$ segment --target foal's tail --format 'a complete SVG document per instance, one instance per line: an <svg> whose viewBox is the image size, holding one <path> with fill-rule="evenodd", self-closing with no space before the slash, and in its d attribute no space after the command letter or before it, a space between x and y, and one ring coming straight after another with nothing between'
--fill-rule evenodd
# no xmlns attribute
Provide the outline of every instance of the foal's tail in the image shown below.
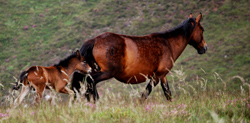
<svg viewBox="0 0 250 123"><path fill-rule="evenodd" d="M19 89L21 86L25 78L27 78L28 74L28 71L24 71L20 74L19 79L19 81L15 82L17 84L11 89L14 90L19 90Z"/></svg>

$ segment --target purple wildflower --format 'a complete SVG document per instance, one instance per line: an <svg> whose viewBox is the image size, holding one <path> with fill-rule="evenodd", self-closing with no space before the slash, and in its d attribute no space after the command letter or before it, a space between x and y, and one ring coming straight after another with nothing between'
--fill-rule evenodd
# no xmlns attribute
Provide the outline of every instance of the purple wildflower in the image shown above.
<svg viewBox="0 0 250 123"><path fill-rule="evenodd" d="M8 60L10 59L6 59L6 62L10 61Z"/></svg>
<svg viewBox="0 0 250 123"><path fill-rule="evenodd" d="M0 113L0 118L3 117L10 116L7 114Z"/></svg>
<svg viewBox="0 0 250 123"><path fill-rule="evenodd" d="M44 17L44 16L41 12L40 17Z"/></svg>
<svg viewBox="0 0 250 123"><path fill-rule="evenodd" d="M36 26L37 25L33 25L32 28L35 28Z"/></svg>
<svg viewBox="0 0 250 123"><path fill-rule="evenodd" d="M151 105L146 105L145 110L148 111L151 109L150 106Z"/></svg>
<svg viewBox="0 0 250 123"><path fill-rule="evenodd" d="M30 112L30 115L34 115L35 113L36 112L32 112L31 114Z"/></svg>
<svg viewBox="0 0 250 123"><path fill-rule="evenodd" d="M142 17L140 21L143 22L143 18Z"/></svg>
<svg viewBox="0 0 250 123"><path fill-rule="evenodd" d="M183 10L182 11L181 9L180 14L183 14Z"/></svg>
<svg viewBox="0 0 250 123"><path fill-rule="evenodd" d="M177 112L177 109L173 109L175 110L171 110L172 115L173 114L177 114L178 110Z"/></svg>
<svg viewBox="0 0 250 123"><path fill-rule="evenodd" d="M26 26L25 25L24 30L28 30L29 28L30 27Z"/></svg>

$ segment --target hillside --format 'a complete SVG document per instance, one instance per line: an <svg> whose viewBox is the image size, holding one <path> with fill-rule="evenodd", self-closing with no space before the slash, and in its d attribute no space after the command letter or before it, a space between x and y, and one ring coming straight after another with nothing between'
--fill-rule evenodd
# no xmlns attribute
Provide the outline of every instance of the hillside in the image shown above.
<svg viewBox="0 0 250 123"><path fill-rule="evenodd" d="M182 68L187 73L187 80L191 81L198 76L212 75L216 72L225 80L233 76L239 75L246 79L250 80L250 74L249 70L250 64L250 54L249 50L250 46L249 22L250 18L249 14L250 6L250 2L247 0L232 1L234 0L210 0L206 1L200 0L196 1L190 0L186 1L176 0L170 0L167 2L164 0L146 1L136 2L132 0L128 1L94 0L84 0L80 1L74 0L64 0L56 1L46 0L40 1L18 0L0 0L0 82L7 88L11 86L10 83L14 81L13 76L18 77L22 71L33 65L49 66L58 62L73 51L80 48L83 42L107 31L121 34L134 35L145 35L150 33L162 31L170 29L176 26L186 19L191 12L196 17L201 11L203 15L202 24L205 30L204 37L208 45L208 51L205 55L200 55L189 45L176 63L174 69L178 69ZM0 97L7 92L0 88ZM214 80L213 75L207 80Z"/></svg>

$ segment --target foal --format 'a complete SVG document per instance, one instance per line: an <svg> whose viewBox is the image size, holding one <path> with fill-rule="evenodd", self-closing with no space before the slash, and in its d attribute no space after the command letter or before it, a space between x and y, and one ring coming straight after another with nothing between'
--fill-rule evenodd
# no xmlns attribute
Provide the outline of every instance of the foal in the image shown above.
<svg viewBox="0 0 250 123"><path fill-rule="evenodd" d="M17 105L21 103L24 98L28 93L32 87L36 90L36 96L35 101L40 104L45 88L50 90L49 86L56 90L56 91L61 93L70 94L70 100L72 100L72 95L74 95L74 91L70 89L65 85L67 85L69 81L69 77L74 71L78 71L84 74L88 74L91 72L91 68L86 62L85 58L81 55L80 54L78 50L77 51L73 53L65 59L61 61L57 64L49 67L35 66L30 67L28 70L22 72L19 79L19 83L18 81L13 89L18 90L21 84L22 86L23 84L21 93L15 101L13 105Z"/></svg>

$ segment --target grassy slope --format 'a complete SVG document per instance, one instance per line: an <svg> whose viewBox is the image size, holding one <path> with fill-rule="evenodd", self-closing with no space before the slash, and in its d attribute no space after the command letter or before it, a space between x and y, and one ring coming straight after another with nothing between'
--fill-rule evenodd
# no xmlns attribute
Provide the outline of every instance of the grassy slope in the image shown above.
<svg viewBox="0 0 250 123"><path fill-rule="evenodd" d="M193 48L189 46L187 48L177 62L175 69L182 67L189 73L188 77L190 81L197 75L204 75L200 68L204 69L208 74L219 73L222 77L227 78L235 75L239 75L249 79L249 73L248 71L250 59L250 52L248 52L249 42L248 44L249 36L248 32L249 26L249 2L245 0L234 2L230 0L222 1L172 1L166 2L163 0L159 0L152 2L147 1L139 2L130 1L126 2L105 0L76 1L72 0L64 1L37 1L15 0L11 1L3 0L0 5L1 14L0 15L0 53L0 76L2 84L8 87L10 82L13 82L12 76L18 76L20 72L32 65L42 65L47 66L52 65L70 53L70 51L80 47L85 40L92 38L104 32L109 31L117 33L133 35L142 35L169 29L177 25L187 18L188 14L192 12L195 16L201 11L204 17L202 23L205 29L204 37L209 46L207 54L199 56Z"/></svg>
<svg viewBox="0 0 250 123"><path fill-rule="evenodd" d="M232 83L226 80L235 75L239 75L249 79L249 73L248 71L250 59L249 45L248 41L250 37L248 33L250 16L248 11L250 4L247 0L242 0L235 2L231 2L234 0L188 1L174 0L166 2L163 0L137 2L131 1L125 2L106 0L93 1L95 0L77 1L74 0L60 1L43 0L43 2L36 1L16 0L1 0L0 5L0 81L5 87L3 91L0 85L0 100L2 101L10 85L9 83L14 81L13 76L18 76L20 72L32 65L43 65L47 66L52 65L70 53L70 51L80 47L85 40L92 38L104 32L109 31L123 34L136 35L142 35L172 28L182 22L192 12L195 16L200 12L204 14L202 24L205 29L204 35L209 47L207 54L199 56L192 47L188 46L177 62L172 72L171 76L168 77L171 81L170 85L174 100L171 104L163 98L162 88L158 85L153 91L146 103L142 104L137 102L137 98L144 89L146 84L134 86L119 84L115 85L111 82L103 84L99 89L101 98L97 106L84 102L77 103L75 107L69 108L57 100L60 105L52 106L46 104L36 107L30 107L26 108L21 106L16 109L0 105L0 121L7 122L111 122L213 122L249 122L250 116L250 100L248 87L242 82ZM12 98L8 98L4 104L10 104ZM23 102L29 104L29 98ZM184 71L174 71L182 68ZM221 75L214 74L215 71ZM25 26L29 26L26 31ZM201 68L206 71L204 73Z"/></svg>

